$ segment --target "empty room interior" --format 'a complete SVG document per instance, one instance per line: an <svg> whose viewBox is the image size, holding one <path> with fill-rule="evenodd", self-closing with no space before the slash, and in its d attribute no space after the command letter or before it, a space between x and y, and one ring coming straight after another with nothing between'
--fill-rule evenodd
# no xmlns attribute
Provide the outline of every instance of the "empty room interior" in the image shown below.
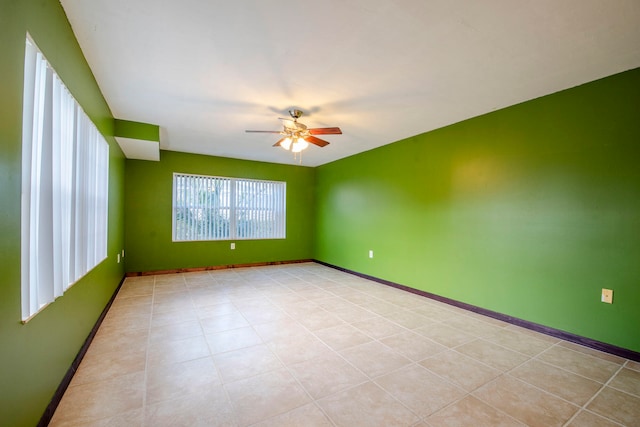
<svg viewBox="0 0 640 427"><path fill-rule="evenodd" d="M250 0L237 2L122 0L0 0L0 147L1 153L0 426L639 426L640 417L640 3L636 0L501 1L468 2L433 0L291 2Z"/></svg>

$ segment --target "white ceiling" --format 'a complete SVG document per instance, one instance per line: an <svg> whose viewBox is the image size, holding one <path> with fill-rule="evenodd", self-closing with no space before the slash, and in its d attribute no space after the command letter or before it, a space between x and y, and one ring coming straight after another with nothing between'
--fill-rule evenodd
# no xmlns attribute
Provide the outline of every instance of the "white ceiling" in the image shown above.
<svg viewBox="0 0 640 427"><path fill-rule="evenodd" d="M323 149L313 146L304 152L303 165L316 166L488 112L640 66L640 0L333 0L313 1L257 0L215 1L200 0L60 0L99 85L116 118L160 125L162 149L280 163L298 164L290 153L272 146L279 138L278 134L245 134L244 129L281 130L280 120L292 106L307 113L300 121L311 127L340 126L344 134L324 137L332 143Z"/></svg>

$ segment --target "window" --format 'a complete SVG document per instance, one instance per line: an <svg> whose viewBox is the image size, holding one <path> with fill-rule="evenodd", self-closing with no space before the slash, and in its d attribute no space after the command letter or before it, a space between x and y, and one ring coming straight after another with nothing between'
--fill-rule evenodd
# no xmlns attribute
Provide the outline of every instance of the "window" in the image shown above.
<svg viewBox="0 0 640 427"><path fill-rule="evenodd" d="M109 148L107 143L64 85L30 38L26 42L24 80L22 166L21 245L22 318L24 322L54 300L106 257L107 249L108 189L108 166Z"/></svg>
<svg viewBox="0 0 640 427"><path fill-rule="evenodd" d="M286 218L285 211L286 182L281 182L195 175L174 173L173 180L173 241L187 241L243 239L280 239L286 236Z"/></svg>

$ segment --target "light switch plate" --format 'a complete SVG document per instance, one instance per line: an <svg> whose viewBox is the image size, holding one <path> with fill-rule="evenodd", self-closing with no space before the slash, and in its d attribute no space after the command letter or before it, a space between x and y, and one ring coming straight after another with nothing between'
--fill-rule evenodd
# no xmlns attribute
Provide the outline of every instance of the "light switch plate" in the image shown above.
<svg viewBox="0 0 640 427"><path fill-rule="evenodd" d="M609 289L604 289L603 287L601 297L601 302L611 304L613 299L613 290Z"/></svg>

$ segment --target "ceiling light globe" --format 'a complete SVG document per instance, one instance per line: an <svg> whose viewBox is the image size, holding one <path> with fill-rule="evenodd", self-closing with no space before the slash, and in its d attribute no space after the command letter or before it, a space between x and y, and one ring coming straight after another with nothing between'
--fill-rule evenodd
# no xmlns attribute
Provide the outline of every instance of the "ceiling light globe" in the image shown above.
<svg viewBox="0 0 640 427"><path fill-rule="evenodd" d="M296 142L292 144L291 150L293 153L297 153L302 151L303 148L301 147L301 143L300 145L296 140Z"/></svg>

